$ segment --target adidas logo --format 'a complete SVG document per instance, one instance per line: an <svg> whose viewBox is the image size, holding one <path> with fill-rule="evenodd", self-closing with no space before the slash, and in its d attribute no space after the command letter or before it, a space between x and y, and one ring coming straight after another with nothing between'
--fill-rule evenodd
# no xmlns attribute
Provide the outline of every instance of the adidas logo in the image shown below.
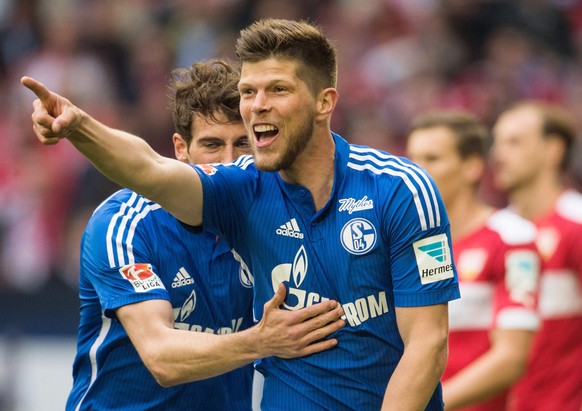
<svg viewBox="0 0 582 411"><path fill-rule="evenodd" d="M303 239L304 235L300 230L300 229L295 218L293 218L286 223L282 225L276 230L276 234L280 235L294 238Z"/></svg>
<svg viewBox="0 0 582 411"><path fill-rule="evenodd" d="M171 286L172 288L176 288L181 287L186 285L190 285L194 283L194 281L184 267L181 267L177 274L176 274L174 278Z"/></svg>

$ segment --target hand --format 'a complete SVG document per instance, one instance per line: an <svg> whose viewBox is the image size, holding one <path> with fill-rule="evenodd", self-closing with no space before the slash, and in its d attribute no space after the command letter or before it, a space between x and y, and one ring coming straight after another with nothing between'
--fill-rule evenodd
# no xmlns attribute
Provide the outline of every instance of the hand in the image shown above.
<svg viewBox="0 0 582 411"><path fill-rule="evenodd" d="M293 358L313 354L333 347L338 344L336 339L322 340L345 325L345 321L340 318L344 315L341 305L334 301L327 301L294 311L280 310L286 295L286 290L284 284L280 284L272 299L265 303L263 317L257 325L259 342L266 351L266 356L277 356L283 358Z"/></svg>
<svg viewBox="0 0 582 411"><path fill-rule="evenodd" d="M65 138L77 129L83 117L84 113L65 98L55 93L50 91L41 83L29 77L21 77L21 84L35 93L38 98L33 103L34 110L32 115L33 129L40 142L46 145L56 144L61 138Z"/></svg>

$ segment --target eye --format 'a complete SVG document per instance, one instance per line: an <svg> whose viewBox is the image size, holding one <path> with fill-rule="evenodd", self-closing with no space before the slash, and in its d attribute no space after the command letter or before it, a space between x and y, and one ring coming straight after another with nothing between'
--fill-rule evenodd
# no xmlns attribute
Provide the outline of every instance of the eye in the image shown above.
<svg viewBox="0 0 582 411"><path fill-rule="evenodd" d="M248 139L246 138L236 143L236 147L243 148L250 148L250 143Z"/></svg>
<svg viewBox="0 0 582 411"><path fill-rule="evenodd" d="M204 147L210 149L215 149L220 147L220 144L216 142L207 142L203 144Z"/></svg>

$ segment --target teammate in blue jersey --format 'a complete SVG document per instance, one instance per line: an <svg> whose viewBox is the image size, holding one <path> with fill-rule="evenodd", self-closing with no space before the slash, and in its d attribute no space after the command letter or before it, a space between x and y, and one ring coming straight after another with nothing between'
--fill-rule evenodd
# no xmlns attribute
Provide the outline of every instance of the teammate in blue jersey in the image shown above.
<svg viewBox="0 0 582 411"><path fill-rule="evenodd" d="M66 406L66 410L154 410L251 410L253 368L250 362L264 355L276 354L289 355L302 354L301 350L287 348L298 341L285 333L296 330L275 328L269 325L266 333L260 330L230 340L225 336L252 327L252 275L235 260L228 245L214 235L181 223L155 203L125 188L114 194L99 206L90 219L82 240L80 283L81 316L78 335L78 348L73 370L74 384ZM173 136L176 157L181 161L193 163L229 162L251 150L239 112L238 75L230 66L220 61L210 61L174 71L172 82L172 107L176 132ZM282 300L270 301L267 309L277 309ZM231 372L211 378L207 378L226 371ZM288 341L278 341L283 336L289 337ZM281 327L291 323L280 322Z"/></svg>
<svg viewBox="0 0 582 411"><path fill-rule="evenodd" d="M289 290L284 305L290 311L329 299L342 303L347 326L333 334L339 343L332 349L298 359L265 358L257 365L265 377L262 410L443 410L440 379L447 360L448 301L459 297L458 282L450 251L451 245L448 218L435 184L421 169L405 159L366 147L351 145L330 130L331 116L338 99L336 86L337 66L335 48L317 27L306 22L270 19L257 21L241 32L236 51L242 63L239 85L241 114L255 155L240 157L234 164L193 167L160 156L139 138L106 126L27 76L21 82L37 95L32 116L35 133L43 144L53 144L65 137L111 179L155 200L186 224L203 227L229 241L238 258L254 277L254 308L257 319L269 314L263 306L283 282ZM120 153L132 151L130 159Z"/></svg>

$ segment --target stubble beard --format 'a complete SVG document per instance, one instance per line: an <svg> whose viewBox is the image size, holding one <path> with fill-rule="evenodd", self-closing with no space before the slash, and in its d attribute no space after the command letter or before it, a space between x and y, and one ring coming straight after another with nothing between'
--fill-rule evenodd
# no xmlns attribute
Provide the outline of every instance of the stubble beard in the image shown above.
<svg viewBox="0 0 582 411"><path fill-rule="evenodd" d="M297 127L293 133L288 135L285 143L278 154L274 151L270 151L271 156L259 156L255 155L255 164L258 169L262 171L267 171L274 172L287 169L291 167L297 158L306 147L313 136L314 128L314 115L309 115L304 122ZM271 161L267 158L260 157L273 157Z"/></svg>
<svg viewBox="0 0 582 411"><path fill-rule="evenodd" d="M500 178L499 181L495 181L495 176L494 181L497 187L503 192L508 194L512 194L520 191L525 189L535 183L538 175L534 170L528 170L528 172L521 174L516 174L516 173Z"/></svg>

